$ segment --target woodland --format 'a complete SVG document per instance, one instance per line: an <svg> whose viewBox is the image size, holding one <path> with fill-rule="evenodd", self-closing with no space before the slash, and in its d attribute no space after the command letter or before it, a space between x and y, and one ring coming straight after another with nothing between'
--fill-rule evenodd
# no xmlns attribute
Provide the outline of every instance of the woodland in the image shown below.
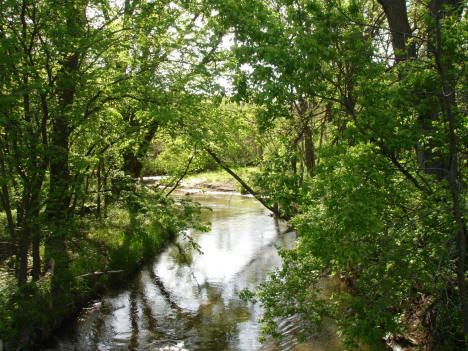
<svg viewBox="0 0 468 351"><path fill-rule="evenodd" d="M198 204L169 196L185 175L222 168L238 181L240 190L251 194L276 216L288 221L298 233L296 248L280 251L284 265L254 291L244 291L244 298L258 301L264 308L263 333L277 337L277 318L295 315L306 325L317 325L325 317L335 320L348 349L381 349L387 339L394 339L414 350L466 350L468 346L468 271L466 213L468 162L468 11L464 0L0 0L0 337L6 350L32 350L87 301L131 273L187 228L206 229ZM325 275L339 277L348 288L325 299L312 288ZM165 186L145 187L140 180L145 175L167 175Z"/></svg>

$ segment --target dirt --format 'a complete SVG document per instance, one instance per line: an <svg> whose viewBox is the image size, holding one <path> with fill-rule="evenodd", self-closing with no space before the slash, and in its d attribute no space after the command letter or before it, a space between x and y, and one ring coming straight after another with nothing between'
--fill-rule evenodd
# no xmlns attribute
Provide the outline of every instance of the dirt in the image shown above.
<svg viewBox="0 0 468 351"><path fill-rule="evenodd" d="M180 190L187 189L196 189L202 191L206 190L207 191L234 192L237 192L236 185L235 181L230 181L220 182L222 181L214 182L210 182L205 179L201 178L194 178L196 179L191 179L187 181L182 181L179 187Z"/></svg>
<svg viewBox="0 0 468 351"><path fill-rule="evenodd" d="M238 192L237 184L234 180L220 181L210 181L205 178L201 177L199 178L191 178L187 180L182 180L177 189L182 191L187 190L194 190L197 192L213 191L222 192ZM162 180L168 178L164 176L156 176L154 177L143 177L141 181L145 184L159 184Z"/></svg>

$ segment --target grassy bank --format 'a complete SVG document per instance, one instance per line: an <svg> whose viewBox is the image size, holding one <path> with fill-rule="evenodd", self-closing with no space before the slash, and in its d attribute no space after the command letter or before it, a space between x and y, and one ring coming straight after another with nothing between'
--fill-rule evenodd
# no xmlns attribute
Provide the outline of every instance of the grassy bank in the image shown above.
<svg viewBox="0 0 468 351"><path fill-rule="evenodd" d="M223 169L214 170L191 174L184 178L182 185L187 188L200 188L226 190L243 192L242 188L232 176ZM243 179L249 183L249 179L251 179L257 170L257 167L237 167L232 170Z"/></svg>
<svg viewBox="0 0 468 351"><path fill-rule="evenodd" d="M0 282L0 338L5 345L6 350L26 350L35 349L46 339L66 320L71 318L92 299L97 297L110 287L126 281L144 263L155 256L159 252L184 229L193 226L203 228L204 224L198 224L199 207L187 201L181 203L160 196L152 199L150 207L141 207L139 213L132 218L125 206L112 205L107 210L107 215L99 218L93 215L89 215L76 221L69 229L74 232L67 244L67 250L70 258L66 288L58 302L52 300L52 272L45 273L37 282L30 281L18 289L13 269L2 271Z"/></svg>

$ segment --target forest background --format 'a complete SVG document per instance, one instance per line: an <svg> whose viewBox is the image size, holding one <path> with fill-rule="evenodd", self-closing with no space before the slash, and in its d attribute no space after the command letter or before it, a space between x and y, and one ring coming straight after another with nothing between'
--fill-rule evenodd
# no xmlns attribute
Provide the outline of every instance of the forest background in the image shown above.
<svg viewBox="0 0 468 351"><path fill-rule="evenodd" d="M83 303L124 274L129 274L173 237L190 226L205 229L197 204L167 196L183 175L222 167L237 179L244 191L251 193L277 216L289 220L298 231L297 248L281 252L284 266L256 291L243 294L264 305L264 333L276 335L276 318L297 314L306 323L318 323L325 315L336 320L349 348L365 344L377 349L388 336L435 350L465 350L468 342L466 187L468 154L467 11L464 0L256 0L132 1L80 0L74 1L0 0L0 248L1 252L0 337L10 349L30 349ZM323 274L340 276L348 289L325 300L311 288ZM138 181L144 175L170 175L167 187L145 187ZM252 167L240 175L237 167ZM91 272L104 273L96 278Z"/></svg>

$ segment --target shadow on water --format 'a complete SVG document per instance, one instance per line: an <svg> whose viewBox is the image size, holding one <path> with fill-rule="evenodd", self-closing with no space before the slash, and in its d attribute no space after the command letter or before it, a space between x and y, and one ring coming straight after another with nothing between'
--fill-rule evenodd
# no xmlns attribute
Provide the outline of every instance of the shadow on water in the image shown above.
<svg viewBox="0 0 468 351"><path fill-rule="evenodd" d="M160 277L155 274L151 266L148 270L148 272L154 285L158 288L161 294L166 300L170 307L174 309L175 310L180 310L180 309L172 298L170 292L165 288L163 283L160 278Z"/></svg>
<svg viewBox="0 0 468 351"><path fill-rule="evenodd" d="M110 293L92 306L84 311L67 333L61 337L53 350L153 350L176 351L334 351L343 350L336 335L336 327L328 320L323 331L317 331L314 340L299 345L294 336L304 327L294 318L281 320L278 325L285 338L280 341L268 339L265 344L259 344L260 327L257 321L262 312L261 307L239 300L238 293L246 288L253 288L266 279L269 273L281 263L275 246L294 247L295 233L290 231L284 223L270 217L254 199L238 196L206 196L198 194L192 197L204 206L212 207L213 211L204 211L203 216L212 223L211 230L205 234L190 230L188 234L200 247L203 254L187 250L182 240L167 248L154 262L143 269L134 280L129 282L128 288Z"/></svg>
<svg viewBox="0 0 468 351"><path fill-rule="evenodd" d="M138 342L139 331L138 324L138 305L137 307L138 301L137 302L138 294L138 287L135 286L131 291L129 298L130 302L130 320L132 332L131 335L129 349L132 351L137 350L139 345Z"/></svg>

